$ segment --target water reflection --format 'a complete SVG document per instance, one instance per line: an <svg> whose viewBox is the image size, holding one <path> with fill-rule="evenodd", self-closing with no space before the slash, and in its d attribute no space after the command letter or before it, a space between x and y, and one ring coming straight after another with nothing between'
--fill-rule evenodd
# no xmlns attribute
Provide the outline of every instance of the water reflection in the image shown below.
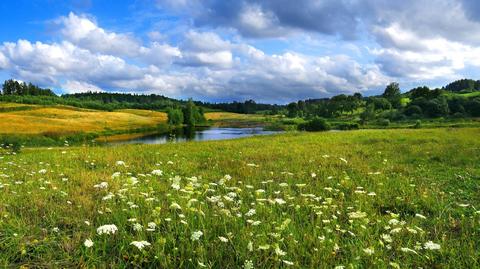
<svg viewBox="0 0 480 269"><path fill-rule="evenodd" d="M261 128L231 128L211 127L203 128L186 127L175 129L168 133L153 134L124 141L114 142L114 144L162 144L170 142L175 143L177 142L194 141L221 140L245 137L256 135L265 135L279 133L275 131L266 131Z"/></svg>

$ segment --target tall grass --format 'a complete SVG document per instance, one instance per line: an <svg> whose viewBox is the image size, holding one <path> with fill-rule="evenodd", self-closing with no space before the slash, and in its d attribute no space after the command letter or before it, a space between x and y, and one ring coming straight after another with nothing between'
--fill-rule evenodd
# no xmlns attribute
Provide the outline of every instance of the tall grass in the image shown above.
<svg viewBox="0 0 480 269"><path fill-rule="evenodd" d="M160 145L132 145L109 147L26 148L14 155L6 151L0 158L0 267L33 267L240 268L277 268L281 267L304 268L479 268L480 180L480 142L477 138L479 128L467 129L369 130L329 133L292 133L227 141L195 142ZM109 226L114 225L118 230L113 234L98 234Z"/></svg>

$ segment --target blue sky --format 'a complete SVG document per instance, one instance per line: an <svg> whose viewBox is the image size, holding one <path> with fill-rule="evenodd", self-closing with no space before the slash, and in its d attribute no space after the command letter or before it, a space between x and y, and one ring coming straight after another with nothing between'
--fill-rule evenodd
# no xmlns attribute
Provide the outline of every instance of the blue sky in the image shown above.
<svg viewBox="0 0 480 269"><path fill-rule="evenodd" d="M463 77L478 79L480 63L480 22L478 17L480 4L473 0L407 0L399 2L384 0L141 0L134 1L91 0L19 0L0 2L0 79L14 78L54 89L58 93L82 92L90 90L163 94L175 98L191 98L208 101L240 101L251 99L261 102L284 103L301 99L327 97L342 93L360 92L367 95L381 93L386 84L393 81L399 82L403 90L422 85L437 87Z"/></svg>

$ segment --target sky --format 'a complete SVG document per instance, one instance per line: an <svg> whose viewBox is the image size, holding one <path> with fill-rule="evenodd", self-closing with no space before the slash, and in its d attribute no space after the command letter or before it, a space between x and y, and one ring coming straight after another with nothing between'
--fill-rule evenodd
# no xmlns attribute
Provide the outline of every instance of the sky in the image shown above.
<svg viewBox="0 0 480 269"><path fill-rule="evenodd" d="M399 82L403 91L419 86L441 87L456 79L465 78L480 79L480 1L474 0L261 0L36 0L0 1L0 79L14 79L53 89L57 94L90 91L108 91L147 94L159 94L174 98L199 100L213 102L254 100L260 102L282 104L303 99L328 97L359 92L365 95L380 94L389 82Z"/></svg>

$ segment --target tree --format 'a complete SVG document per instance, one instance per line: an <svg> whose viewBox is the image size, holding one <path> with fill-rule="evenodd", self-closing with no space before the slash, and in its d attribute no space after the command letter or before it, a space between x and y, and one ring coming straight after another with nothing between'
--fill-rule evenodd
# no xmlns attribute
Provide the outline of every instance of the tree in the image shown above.
<svg viewBox="0 0 480 269"><path fill-rule="evenodd" d="M399 86L399 84L395 82L392 82L386 87L384 92L381 96L389 100L393 107L398 108L402 107L401 106L401 94Z"/></svg>
<svg viewBox="0 0 480 269"><path fill-rule="evenodd" d="M181 125L183 122L183 113L181 109L176 108L172 108L167 110L168 120L168 124L173 125Z"/></svg>
<svg viewBox="0 0 480 269"><path fill-rule="evenodd" d="M375 118L375 109L373 104L370 104L366 106L365 111L360 114L360 117L362 122L366 122Z"/></svg>
<svg viewBox="0 0 480 269"><path fill-rule="evenodd" d="M183 113L183 123L189 126L195 126L199 124L204 123L206 120L203 113L203 109L199 109L194 103L191 98L189 100L185 106L182 111Z"/></svg>

